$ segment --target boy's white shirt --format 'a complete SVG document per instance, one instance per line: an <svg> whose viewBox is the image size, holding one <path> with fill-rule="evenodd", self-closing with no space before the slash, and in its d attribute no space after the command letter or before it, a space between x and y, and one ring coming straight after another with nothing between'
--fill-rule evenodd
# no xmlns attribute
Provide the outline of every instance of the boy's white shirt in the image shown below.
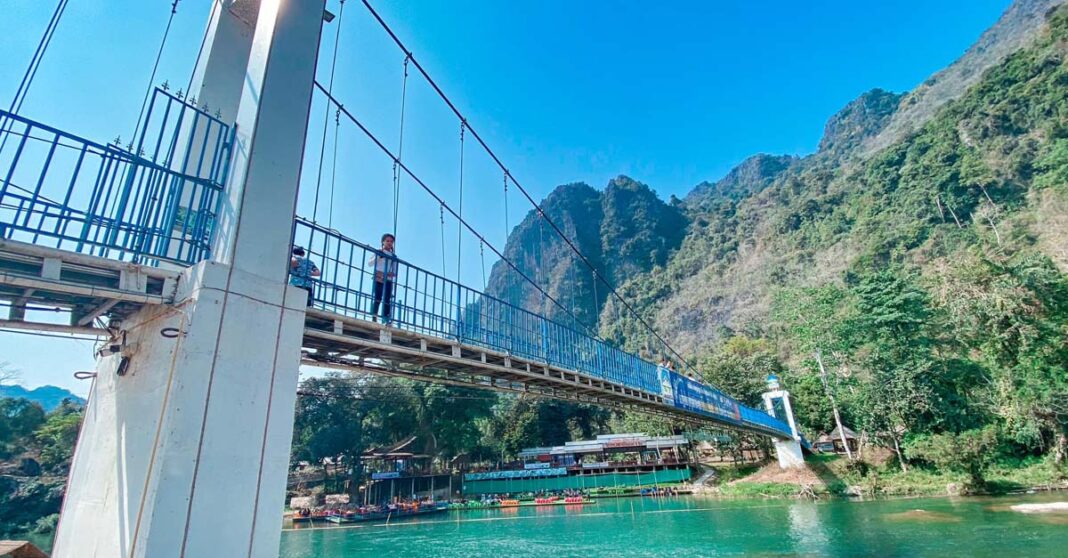
<svg viewBox="0 0 1068 558"><path fill-rule="evenodd" d="M386 267L389 261L395 258L395 252L387 252L384 250L381 251L393 257L380 256L377 254L372 255L367 263L374 266L375 271L385 274L386 272ZM394 276L396 273L396 265L390 271Z"/></svg>

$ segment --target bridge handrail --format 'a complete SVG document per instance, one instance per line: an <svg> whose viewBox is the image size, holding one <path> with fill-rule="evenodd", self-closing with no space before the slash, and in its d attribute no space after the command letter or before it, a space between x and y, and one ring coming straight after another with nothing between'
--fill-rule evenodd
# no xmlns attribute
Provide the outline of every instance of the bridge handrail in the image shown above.
<svg viewBox="0 0 1068 558"><path fill-rule="evenodd" d="M450 339L538 361L554 367L571 370L657 395L664 395L657 366L621 349L606 344L572 328L419 267L298 216L294 221L294 243L303 247L322 273L313 283L315 307L363 319L376 319L372 314L374 271L367 262L372 256L385 257L394 265L392 325L403 329ZM785 423L761 411L746 407L712 386L682 377L705 404L680 405L672 399L668 404L727 422L780 434L790 433Z"/></svg>
<svg viewBox="0 0 1068 558"><path fill-rule="evenodd" d="M0 237L111 258L153 264L163 260L191 265L210 256L214 223L221 201L234 137L232 128L187 102L158 88L136 145L101 144L23 116L0 110L0 144L7 144L6 150L0 150ZM143 153L146 138L151 138L150 153Z"/></svg>

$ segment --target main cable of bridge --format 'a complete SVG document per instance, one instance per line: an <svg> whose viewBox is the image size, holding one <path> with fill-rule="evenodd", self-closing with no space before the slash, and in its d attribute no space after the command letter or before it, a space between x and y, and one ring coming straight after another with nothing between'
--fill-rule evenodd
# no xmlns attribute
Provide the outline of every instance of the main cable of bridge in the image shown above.
<svg viewBox="0 0 1068 558"><path fill-rule="evenodd" d="M390 27L367 0L361 0L371 14L392 39L421 74L438 95L461 121L470 133L504 173L506 182L509 178L536 210L537 215L550 225L556 233L591 271L595 278L594 289L598 280L606 285L616 300L621 304L665 347L686 367L693 370L692 366L686 360L643 316L620 295L616 288L604 277L563 231L545 212L529 193L509 171L502 161L471 125L467 118L459 110ZM532 283L540 292L547 294L535 284ZM572 313L568 312L571 317L580 323ZM600 339L599 335L595 334L596 338ZM524 275L524 279L531 281Z"/></svg>
<svg viewBox="0 0 1068 558"><path fill-rule="evenodd" d="M46 52L50 45L55 32L68 4L68 0L59 0L50 20L40 40L9 106L8 112L17 115L20 111ZM3 118L0 118L0 134L3 138L0 142L0 152L2 152L7 143L8 137L10 136L8 126L14 124Z"/></svg>
<svg viewBox="0 0 1068 558"><path fill-rule="evenodd" d="M466 229L495 254L523 279L532 285L542 295L567 315L576 323L586 328L588 334L595 338L599 338L597 333L584 324L565 306L541 287L481 234L442 198L435 192L406 165L399 158L317 80L313 83L327 99L348 119L354 124L396 165L436 201L442 210L456 218L462 227Z"/></svg>

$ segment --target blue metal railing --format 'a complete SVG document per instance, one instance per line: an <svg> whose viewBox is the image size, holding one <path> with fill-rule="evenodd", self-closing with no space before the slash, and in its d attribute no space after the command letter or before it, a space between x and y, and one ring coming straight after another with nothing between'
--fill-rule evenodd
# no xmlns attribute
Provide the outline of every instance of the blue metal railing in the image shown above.
<svg viewBox="0 0 1068 558"><path fill-rule="evenodd" d="M657 394L659 386L654 365L541 316L486 295L436 274L411 265L395 257L390 259L395 267L391 320L394 326L408 330L460 341L565 368ZM321 269L321 276L314 286L316 306L326 310L371 320L377 317L372 315L374 270L370 262L375 256L385 256L382 252L302 219L295 220L294 243L305 247L309 255Z"/></svg>
<svg viewBox="0 0 1068 558"><path fill-rule="evenodd" d="M103 145L5 111L0 111L1 133L8 140L6 149L0 153L0 237L116 259L146 263L169 261L190 264L209 258L215 219L221 199L233 142L233 129L214 117L163 90L157 89L139 137L125 148L116 144Z"/></svg>
<svg viewBox="0 0 1068 558"><path fill-rule="evenodd" d="M139 136L127 146L100 144L14 114L0 110L0 136L9 139L9 149L0 150L0 237L121 260L152 264L163 261L192 264L210 257L214 229L234 143L234 130L217 118L162 89L156 89ZM467 287L304 220L294 220L294 243L305 246L314 262L321 267L321 276L314 284L314 300L318 308L363 319L373 319L375 272L372 259L386 256L394 275L392 296L381 302L392 306L390 318L394 326L518 356L664 397L666 404L734 425L789 435L788 425L766 413L743 406L716 389L687 378L678 378L673 392L689 394L687 400L674 399L661 382L657 366L565 325Z"/></svg>
<svg viewBox="0 0 1068 558"><path fill-rule="evenodd" d="M317 308L366 320L383 319L381 306L377 316L372 314L375 268L372 262L375 257L387 258L394 272L391 324L397 328L448 339L514 355L659 395L665 394L656 365L568 327L460 284L303 219L299 218L294 221L294 244L303 247L322 273L313 286L314 304ZM746 407L714 388L676 374L674 391L694 394L685 403L665 396L666 404L708 416L722 422L789 435L789 426L764 412ZM678 382L689 383L691 390L679 390Z"/></svg>

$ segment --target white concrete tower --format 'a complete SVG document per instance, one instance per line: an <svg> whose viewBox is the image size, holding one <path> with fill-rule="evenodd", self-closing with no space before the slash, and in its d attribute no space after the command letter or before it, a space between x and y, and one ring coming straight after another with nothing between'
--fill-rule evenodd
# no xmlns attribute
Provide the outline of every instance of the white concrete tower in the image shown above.
<svg viewBox="0 0 1068 558"><path fill-rule="evenodd" d="M792 439L781 440L775 438L774 445L780 466L784 469L804 467L804 460L800 442L801 438L796 424L788 391L782 389L779 379L773 372L766 378L768 391L763 394L765 408L769 415L787 422L791 431ZM776 403L780 403L778 409Z"/></svg>
<svg viewBox="0 0 1068 558"><path fill-rule="evenodd" d="M325 0L215 0L202 62L195 72L197 97L237 125L237 138L212 259L183 271L173 306L147 308L121 323L127 339L119 354L101 357L75 454L53 554L60 558L260 557L277 555L292 430L305 303L305 292L286 285L292 227ZM129 359L123 376L115 374L122 358Z"/></svg>

